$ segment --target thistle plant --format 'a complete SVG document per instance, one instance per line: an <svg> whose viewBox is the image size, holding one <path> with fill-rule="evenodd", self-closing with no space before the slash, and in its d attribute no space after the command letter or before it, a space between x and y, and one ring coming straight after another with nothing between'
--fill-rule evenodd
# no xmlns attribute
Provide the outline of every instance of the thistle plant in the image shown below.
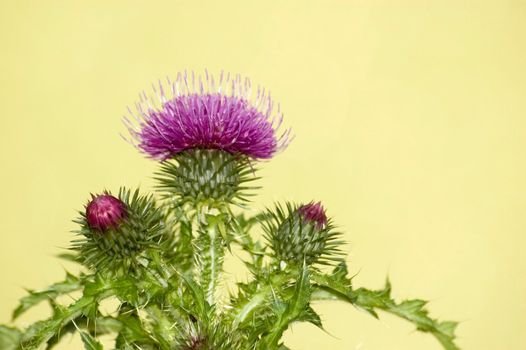
<svg viewBox="0 0 526 350"><path fill-rule="evenodd" d="M11 325L0 326L0 350L52 349L67 333L79 333L86 349L103 350L101 336L114 340L111 347L117 349L172 350L289 349L283 342L283 334L294 322L309 322L323 329L322 320L311 304L318 301L337 301L347 303L376 317L378 311L388 312L413 323L418 331L432 334L446 350L460 349L454 343L456 322L439 321L429 316L424 299L393 301L390 283L378 290L354 287L347 268L342 236L320 202L300 203L279 203L254 215L245 214L251 196L256 193L257 167L284 149L292 138L289 129L281 131L282 114L266 91L258 88L253 95L249 80L222 74L216 79L207 73L203 77L185 73L156 87L151 98L143 93L135 109L125 121L136 148L159 163L155 194L144 194L137 190L122 188L117 193L105 192L92 195L75 221L78 226L69 252L60 257L81 264L79 274L67 273L65 279L39 291L30 290L13 312L13 321L36 304L47 301L53 310L50 317L21 329ZM224 257L236 250L244 251L242 262L251 276L229 288L223 266ZM118 307L106 312L100 303L107 299L115 300ZM69 295L74 302L63 302L62 295Z"/></svg>

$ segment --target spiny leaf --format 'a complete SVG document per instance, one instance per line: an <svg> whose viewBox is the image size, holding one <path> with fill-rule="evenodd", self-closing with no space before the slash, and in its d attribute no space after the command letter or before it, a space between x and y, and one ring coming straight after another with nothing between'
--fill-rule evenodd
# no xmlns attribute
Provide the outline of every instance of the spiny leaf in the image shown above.
<svg viewBox="0 0 526 350"><path fill-rule="evenodd" d="M94 298L88 297L84 297L67 307L57 307L53 316L49 319L44 321L40 321L30 326L25 332L22 337L21 342L25 350L38 349L41 345L45 343L62 330L63 327L71 321L81 315L88 313L95 301Z"/></svg>
<svg viewBox="0 0 526 350"><path fill-rule="evenodd" d="M305 318L305 312L309 305L311 288L309 278L309 271L306 265L304 264L299 278L296 283L294 293L290 300L288 300L286 304L278 300L274 305L274 311L279 316L267 335L263 337L259 345L259 349L273 349L277 347L284 332L292 322L301 320Z"/></svg>
<svg viewBox="0 0 526 350"><path fill-rule="evenodd" d="M435 336L446 350L459 350L459 347L454 343L455 337L454 331L458 323L449 321L441 322L428 316L428 310L424 308L428 302L420 299L405 300L399 303L392 299L390 294L391 290L391 286L388 281L385 288L377 291L360 288L353 292L356 298L355 305L366 310L374 315L376 314L375 309L382 310L396 315L413 323L419 331L430 333Z"/></svg>
<svg viewBox="0 0 526 350"><path fill-rule="evenodd" d="M343 260L333 271L331 275L323 274L316 272L312 273L311 278L314 287L313 298L320 300L326 299L331 300L337 299L352 303L354 302L354 298L352 294L352 279L347 276L348 272L346 264Z"/></svg>
<svg viewBox="0 0 526 350"><path fill-rule="evenodd" d="M79 300L68 306L57 306L52 317L46 320L35 323L26 330L22 338L22 343L25 350L36 349L43 344L47 342L61 332L65 326L82 315L92 318L97 317L98 313L97 308L100 301L110 296L115 295L126 300L129 299L135 300L134 296L137 294L136 287L132 278L123 278L115 280L104 278L98 273L95 279L85 283L83 296Z"/></svg>
<svg viewBox="0 0 526 350"><path fill-rule="evenodd" d="M88 333L84 331L81 331L80 334L84 347L85 350L103 350L103 347L101 343Z"/></svg>
<svg viewBox="0 0 526 350"><path fill-rule="evenodd" d="M105 277L97 273L93 281L86 283L83 292L84 296L90 296L101 299L114 295L123 301L133 304L139 303L137 280L132 276L124 276L117 279L113 279Z"/></svg>
<svg viewBox="0 0 526 350"><path fill-rule="evenodd" d="M298 316L297 321L307 322L311 323L321 329L324 329L322 323L321 319L320 317L312 307L309 306L301 312Z"/></svg>
<svg viewBox="0 0 526 350"><path fill-rule="evenodd" d="M65 336L68 334L74 333L80 329L85 329L91 334L103 335L106 334L119 332L122 326L121 323L112 317L101 317L89 318L83 315L81 315L65 325L60 331L47 341L47 350L54 348L61 340Z"/></svg>
<svg viewBox="0 0 526 350"><path fill-rule="evenodd" d="M128 310L117 317L123 326L116 340L116 349L148 349L165 350L169 349L162 343L158 343L156 339L153 337L143 321L139 316L135 309L127 307Z"/></svg>
<svg viewBox="0 0 526 350"><path fill-rule="evenodd" d="M420 299L405 300L399 303L392 299L391 294L391 285L388 279L384 288L379 290L369 290L365 288L352 290L351 279L347 277L347 270L345 264L342 263L334 270L332 275L325 275L314 273L311 278L313 280L315 289L311 296L311 300L340 300L348 302L366 311L377 319L378 317L377 310L381 310L396 315L413 323L419 331L430 333L434 335L446 350L459 350L454 341L455 337L454 332L457 323L448 321L444 322L440 322L428 316L428 312L425 308L427 302Z"/></svg>
<svg viewBox="0 0 526 350"><path fill-rule="evenodd" d="M78 290L82 287L79 278L67 272L65 281L60 282L56 283L48 287L47 289L39 291L29 291L29 295L22 298L18 307L14 311L12 316L13 320L15 319L32 307L45 300L52 300L56 298L61 295L66 294Z"/></svg>
<svg viewBox="0 0 526 350"><path fill-rule="evenodd" d="M205 299L205 294L203 290L199 286L190 276L180 275L188 287L191 294L193 295L195 304L198 312L200 316L205 317L208 313L210 306Z"/></svg>
<svg viewBox="0 0 526 350"><path fill-rule="evenodd" d="M304 265L299 279L296 283L296 288L292 299L288 302L286 311L284 317L290 321L294 319L304 311L307 306L309 301L310 293L309 271L306 265Z"/></svg>
<svg viewBox="0 0 526 350"><path fill-rule="evenodd" d="M152 331L155 338L162 344L164 348L170 348L175 339L175 335L172 329L173 323L168 317L168 314L164 312L156 306L151 306L146 308L146 311L149 317L152 322Z"/></svg>

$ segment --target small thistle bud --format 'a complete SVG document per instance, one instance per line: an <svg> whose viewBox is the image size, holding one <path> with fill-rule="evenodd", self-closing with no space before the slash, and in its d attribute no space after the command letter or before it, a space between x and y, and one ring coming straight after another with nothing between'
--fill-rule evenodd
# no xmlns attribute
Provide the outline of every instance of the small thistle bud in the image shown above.
<svg viewBox="0 0 526 350"><path fill-rule="evenodd" d="M340 239L340 233L334 231L332 226L326 215L323 207L320 202L316 203L312 202L311 203L299 206L294 206L288 203L285 209L278 204L275 211L268 211L268 219L264 226L266 237L278 261L282 261L288 264L298 265L305 262L310 265L315 263L324 264L328 264L332 261L339 260L341 254L338 246L343 243Z"/></svg>
<svg viewBox="0 0 526 350"><path fill-rule="evenodd" d="M165 226L161 212L156 208L152 196L140 196L138 190L133 193L129 190L121 189L118 196L114 197L109 193L93 196L87 205L85 213L81 211L81 218L75 221L82 227L78 232L81 238L73 241L72 249L79 252L79 260L87 266L98 270L102 269L115 271L120 270L126 270L137 265L139 256L149 248L158 248L162 236L165 232Z"/></svg>
<svg viewBox="0 0 526 350"><path fill-rule="evenodd" d="M90 228L104 232L110 228L117 228L119 225L127 215L124 203L114 196L106 194L96 196L92 195L92 199L86 207L86 216L87 222Z"/></svg>

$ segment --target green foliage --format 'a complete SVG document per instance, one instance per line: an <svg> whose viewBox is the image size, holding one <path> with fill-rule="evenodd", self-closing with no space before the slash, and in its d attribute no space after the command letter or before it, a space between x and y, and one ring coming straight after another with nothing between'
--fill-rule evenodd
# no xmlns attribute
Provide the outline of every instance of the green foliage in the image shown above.
<svg viewBox="0 0 526 350"><path fill-rule="evenodd" d="M80 278L70 273L66 273L66 278L64 281L56 283L41 291L36 291L28 290L29 294L20 300L20 304L13 312L12 318L15 319L32 307L43 301L47 300L51 302L59 296L81 289L82 285L80 281Z"/></svg>
<svg viewBox="0 0 526 350"><path fill-rule="evenodd" d="M446 350L456 350L460 349L454 343L455 334L454 334L457 324L456 322L446 321L440 322L429 317L428 312L425 308L427 302L420 299L405 300L399 303L395 302L391 297L391 283L387 281L385 288L381 290L373 291L363 288L353 291L355 298L355 305L367 311L377 318L376 310L382 310L400 317L413 323L419 331L426 332L433 334Z"/></svg>
<svg viewBox="0 0 526 350"><path fill-rule="evenodd" d="M378 290L371 290L364 288L352 289L351 279L347 278L347 269L345 263L341 263L333 272L331 275L315 275L313 279L315 290L312 300L340 300L348 302L359 308L363 309L376 318L378 318L377 309L390 313L406 320L414 324L419 331L430 333L436 337L446 350L459 350L458 346L454 342L457 323L450 321L439 321L430 317L428 312L425 308L427 302L420 299L415 299L405 300L399 303L392 299L391 294L391 285L388 280L384 289Z"/></svg>
<svg viewBox="0 0 526 350"><path fill-rule="evenodd" d="M64 259L81 263L83 269L79 276L67 272L64 280L39 291L29 290L13 313L13 320L44 300L52 306L52 315L22 330L0 325L0 349L11 350L51 349L69 334L78 332L86 350L103 350L100 335L112 335L115 339L114 348L129 350L230 350L234 349L247 350L288 349L282 339L284 333L294 322L310 322L323 330L321 319L312 306L312 301L337 300L351 304L377 317L378 310L391 313L413 323L418 330L434 335L446 350L457 350L454 340L455 322L440 322L428 316L425 301L417 299L397 302L392 299L390 283L382 290L354 289L341 249L341 234L335 231L330 221L321 228L299 216L297 205L287 204L251 217L232 213L231 205L241 203L246 196L244 183L254 179L253 172L247 159L219 151L207 150L192 150L178 155L175 160L164 162L159 178L163 199L157 203L152 195L142 196L139 192L121 189L118 196L126 206L128 216L118 227L103 233L90 229L82 212L78 221L80 238L73 241L72 253L61 255ZM239 282L233 290L221 293L227 275L224 271L223 262L225 256L234 252L233 245L243 251L242 258L248 272L246 281ZM118 307L111 311L103 311L99 305L106 299L114 299ZM264 228L266 241L255 239L254 228ZM79 297L65 304L60 297L74 292Z"/></svg>

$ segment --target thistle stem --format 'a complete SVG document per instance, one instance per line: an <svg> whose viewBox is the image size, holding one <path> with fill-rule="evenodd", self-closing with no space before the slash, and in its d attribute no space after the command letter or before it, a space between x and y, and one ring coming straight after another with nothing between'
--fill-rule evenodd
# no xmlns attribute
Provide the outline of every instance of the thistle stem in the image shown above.
<svg viewBox="0 0 526 350"><path fill-rule="evenodd" d="M222 224L220 215L213 215L212 210L205 206L198 212L199 231L198 233L196 259L198 268L198 276L201 283L206 292L206 300L211 305L216 305L216 291L218 283L223 267L224 249L221 235L219 232L218 226Z"/></svg>

